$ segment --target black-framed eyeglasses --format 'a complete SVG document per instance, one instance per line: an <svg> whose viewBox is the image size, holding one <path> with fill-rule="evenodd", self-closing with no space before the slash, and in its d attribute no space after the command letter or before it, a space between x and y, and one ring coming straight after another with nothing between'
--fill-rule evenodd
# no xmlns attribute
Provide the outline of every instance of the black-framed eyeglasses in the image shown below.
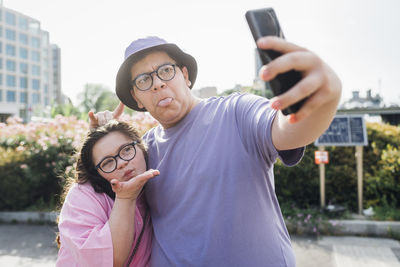
<svg viewBox="0 0 400 267"><path fill-rule="evenodd" d="M119 150L117 155L113 156L108 156L106 157L98 164L95 167L96 170L99 169L106 173L110 173L114 171L117 167L117 157L118 157L125 161L129 161L133 159L134 158L136 154L136 150L135 146L138 142L139 141L135 141L133 142L125 145Z"/></svg>
<svg viewBox="0 0 400 267"><path fill-rule="evenodd" d="M150 89L152 87L153 83L153 74L155 73L160 80L165 81L169 81L173 79L176 73L176 64L167 63L162 65L158 67L155 71L141 74L136 77L136 78L132 80L132 85L137 87L138 89L142 91L146 91Z"/></svg>

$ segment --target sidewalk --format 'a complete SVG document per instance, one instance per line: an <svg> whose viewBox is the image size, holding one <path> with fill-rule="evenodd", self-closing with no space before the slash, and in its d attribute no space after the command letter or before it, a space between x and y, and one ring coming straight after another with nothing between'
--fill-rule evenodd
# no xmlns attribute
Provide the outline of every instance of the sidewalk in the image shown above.
<svg viewBox="0 0 400 267"><path fill-rule="evenodd" d="M331 237L325 236L318 240L294 236L291 240L296 257L297 267L400 267L400 242L395 240L383 238L371 238L347 236L339 237ZM57 258L57 248L54 242L57 227L53 225L8 224L0 224L0 266L14 267L25 266L54 266Z"/></svg>

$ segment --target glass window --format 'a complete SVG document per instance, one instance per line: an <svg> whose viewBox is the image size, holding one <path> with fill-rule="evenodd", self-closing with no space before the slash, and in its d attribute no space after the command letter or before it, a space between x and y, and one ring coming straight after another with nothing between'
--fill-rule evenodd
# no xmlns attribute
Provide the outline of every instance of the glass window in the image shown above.
<svg viewBox="0 0 400 267"><path fill-rule="evenodd" d="M27 103L27 93L25 92L20 92L20 103Z"/></svg>
<svg viewBox="0 0 400 267"><path fill-rule="evenodd" d="M0 27L0 37L2 37L2 27ZM1 14L1 12L0 13ZM0 10L1 11L1 10Z"/></svg>
<svg viewBox="0 0 400 267"><path fill-rule="evenodd" d="M2 64L2 58L0 58L0 68L1 70L3 65Z"/></svg>
<svg viewBox="0 0 400 267"><path fill-rule="evenodd" d="M2 90L0 88L0 102L2 102Z"/></svg>
<svg viewBox="0 0 400 267"><path fill-rule="evenodd" d="M38 93L33 93L32 96L32 103L35 104L39 104L40 102L40 94Z"/></svg>
<svg viewBox="0 0 400 267"><path fill-rule="evenodd" d="M45 94L48 94L48 85L46 84L45 83L44 88Z"/></svg>
<svg viewBox="0 0 400 267"><path fill-rule="evenodd" d="M19 17L19 25L20 29L27 30L28 28L28 19L25 17Z"/></svg>
<svg viewBox="0 0 400 267"><path fill-rule="evenodd" d="M6 29L6 37L8 40L15 41L16 39L16 35L15 31L10 29Z"/></svg>
<svg viewBox="0 0 400 267"><path fill-rule="evenodd" d="M20 33L19 36L19 41L24 44L28 44L28 36L26 34L22 33Z"/></svg>
<svg viewBox="0 0 400 267"><path fill-rule="evenodd" d="M14 71L15 73L16 69L16 62L12 60L7 60L6 63L6 69L9 71Z"/></svg>
<svg viewBox="0 0 400 267"><path fill-rule="evenodd" d="M32 47L36 48L40 48L40 39L36 37L32 37L31 39L31 43Z"/></svg>
<svg viewBox="0 0 400 267"><path fill-rule="evenodd" d="M6 44L6 54L10 56L15 56L16 52L15 50L15 46L14 45Z"/></svg>
<svg viewBox="0 0 400 267"><path fill-rule="evenodd" d="M32 88L35 90L39 90L40 88L40 80L36 79L32 79Z"/></svg>
<svg viewBox="0 0 400 267"><path fill-rule="evenodd" d="M20 47L19 52L20 58L28 59L26 58L28 58L28 50L26 48L22 47Z"/></svg>
<svg viewBox="0 0 400 267"><path fill-rule="evenodd" d="M0 75L0 85L4 84L3 83L3 80L2 79L3 75L1 73Z"/></svg>
<svg viewBox="0 0 400 267"><path fill-rule="evenodd" d="M39 34L40 32L40 26L39 22L35 21L31 21L29 24L29 29L31 33L35 34Z"/></svg>
<svg viewBox="0 0 400 267"><path fill-rule="evenodd" d="M6 12L6 23L10 25L16 25L16 18L15 14L8 12Z"/></svg>
<svg viewBox="0 0 400 267"><path fill-rule="evenodd" d="M20 77L20 88L24 88L24 89L28 88L28 79L25 77Z"/></svg>
<svg viewBox="0 0 400 267"><path fill-rule="evenodd" d="M32 65L32 74L38 76L40 76L40 66L34 65Z"/></svg>
<svg viewBox="0 0 400 267"><path fill-rule="evenodd" d="M7 76L6 80L7 79L6 83L7 81L7 86L11 87L15 87L16 83L16 77L13 75L7 75Z"/></svg>
<svg viewBox="0 0 400 267"><path fill-rule="evenodd" d="M40 60L40 52L36 51L32 51L32 60L35 61L39 62Z"/></svg>
<svg viewBox="0 0 400 267"><path fill-rule="evenodd" d="M2 42L0 42L0 53L2 53Z"/></svg>
<svg viewBox="0 0 400 267"><path fill-rule="evenodd" d="M49 105L49 98L47 97L45 97L45 104L46 106Z"/></svg>
<svg viewBox="0 0 400 267"><path fill-rule="evenodd" d="M28 64L24 63L21 62L20 65L20 72L26 74L28 73Z"/></svg>
<svg viewBox="0 0 400 267"><path fill-rule="evenodd" d="M7 90L7 102L16 102L16 93L15 91L11 91Z"/></svg>

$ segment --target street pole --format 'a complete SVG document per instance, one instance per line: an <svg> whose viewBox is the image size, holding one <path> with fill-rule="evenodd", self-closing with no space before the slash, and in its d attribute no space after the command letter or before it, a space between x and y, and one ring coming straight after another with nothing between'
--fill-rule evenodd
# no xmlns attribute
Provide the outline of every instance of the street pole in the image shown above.
<svg viewBox="0 0 400 267"><path fill-rule="evenodd" d="M356 146L356 153L355 153L357 165L357 179L358 199L358 211L359 215L362 215L363 209L363 167L362 163L363 159L363 146Z"/></svg>

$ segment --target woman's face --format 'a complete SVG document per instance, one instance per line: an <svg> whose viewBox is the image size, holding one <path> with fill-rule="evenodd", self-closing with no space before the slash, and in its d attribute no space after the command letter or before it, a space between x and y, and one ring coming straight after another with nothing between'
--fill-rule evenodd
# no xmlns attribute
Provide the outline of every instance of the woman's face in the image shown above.
<svg viewBox="0 0 400 267"><path fill-rule="evenodd" d="M115 170L109 173L104 172L99 168L97 169L100 175L106 179L107 181L111 181L113 179L117 179L120 181L127 181L136 176L146 171L146 164L144 154L142 150L136 145L134 147L136 150L136 154L134 158L128 161L123 160L120 156L115 157L124 148L126 144L131 144L133 140L120 132L116 131L108 134L97 141L93 148L92 153L92 159L95 166L97 165L104 159L111 156L115 158L117 164ZM119 155L124 155L124 149Z"/></svg>

